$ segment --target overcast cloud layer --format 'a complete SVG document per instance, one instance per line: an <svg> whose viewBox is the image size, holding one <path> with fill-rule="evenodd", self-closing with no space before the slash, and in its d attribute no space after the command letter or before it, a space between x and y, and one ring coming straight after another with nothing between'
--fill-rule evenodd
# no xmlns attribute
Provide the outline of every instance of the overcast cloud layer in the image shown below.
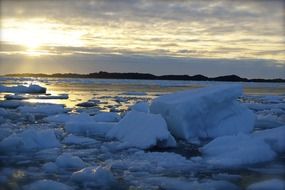
<svg viewBox="0 0 285 190"><path fill-rule="evenodd" d="M201 1L139 0L105 1L53 0L30 1L1 0L1 31L0 74L20 72L78 72L82 73L95 72L100 70L124 72L148 72L156 74L202 74L210 76L233 74L253 78L285 78L284 1Z"/></svg>

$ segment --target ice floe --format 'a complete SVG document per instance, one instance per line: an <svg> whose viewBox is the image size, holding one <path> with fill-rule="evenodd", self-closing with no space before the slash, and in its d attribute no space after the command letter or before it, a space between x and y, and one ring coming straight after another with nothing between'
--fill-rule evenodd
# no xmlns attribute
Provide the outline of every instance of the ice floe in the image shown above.
<svg viewBox="0 0 285 190"><path fill-rule="evenodd" d="M15 86L0 86L0 92L4 92L19 93L46 93L46 90L48 90L44 87L42 87L38 85L32 85L32 84L28 86L19 85Z"/></svg>
<svg viewBox="0 0 285 190"><path fill-rule="evenodd" d="M14 94L1 93L0 106L0 162L4 164L0 171L0 189L11 189L19 187L25 189L159 189L236 189L243 188L263 189L285 188L277 184L283 184L284 169L283 156L284 150L285 96L267 95L254 96L242 95L241 85L221 85L165 95L174 89L166 90L167 86L185 86L194 87L181 81L163 81L155 82L160 91L144 90L148 93L136 92L137 86L126 93L121 89L103 90L95 88L83 92L73 88L71 81L86 84L102 83L111 84L111 82L83 79L44 79L43 82L55 85L59 82L65 82L72 87L66 90L51 89L51 92L60 95L38 94L29 94L33 92L9 92ZM5 85L31 83L20 78L17 82L4 82ZM72 92L69 100L63 100L68 97L59 93ZM206 86L219 83L199 83L195 86ZM70 109L61 105L42 103L43 102L61 103L67 105ZM123 81L118 84L137 84L132 81ZM257 121L254 129L254 117L253 111L257 116ZM149 103L158 94L163 95ZM199 143L193 145L195 139ZM144 80L143 85L149 82ZM76 106L80 102L84 104ZM166 87L161 90L160 86ZM176 137L175 141L172 135Z"/></svg>
<svg viewBox="0 0 285 190"><path fill-rule="evenodd" d="M5 152L16 151L30 151L44 149L48 148L59 147L60 145L59 141L57 139L53 130L51 129L27 129L20 133L16 134L12 134L9 136L3 139L0 143L0 150Z"/></svg>
<svg viewBox="0 0 285 190"><path fill-rule="evenodd" d="M248 133L254 128L255 117L254 113L236 101L237 98L242 95L242 86L238 85L221 85L219 86L212 86L205 88L179 92L159 97L153 100L150 109L152 113L161 114L165 119L170 130L175 137L181 138L189 141L192 138L200 137L205 138L210 137L214 138L219 136L237 134L241 132Z"/></svg>
<svg viewBox="0 0 285 190"><path fill-rule="evenodd" d="M207 164L214 167L226 168L230 168L241 167L247 165L265 162L270 161L274 159L276 155L269 145L262 140L253 138L249 135L241 134L231 136L227 136L219 137L213 140L209 143L200 149L205 159Z"/></svg>
<svg viewBox="0 0 285 190"><path fill-rule="evenodd" d="M135 147L145 149L150 148L155 146L162 147L171 147L176 146L176 141L169 132L165 120L159 115L153 114L134 111L131 111L116 125L107 133L107 138L115 138L119 140L124 143L124 146L129 147Z"/></svg>

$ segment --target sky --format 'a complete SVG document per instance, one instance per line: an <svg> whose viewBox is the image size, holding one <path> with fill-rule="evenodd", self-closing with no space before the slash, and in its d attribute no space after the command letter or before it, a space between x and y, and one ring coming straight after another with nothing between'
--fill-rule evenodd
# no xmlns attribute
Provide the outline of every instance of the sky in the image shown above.
<svg viewBox="0 0 285 190"><path fill-rule="evenodd" d="M167 74L186 74L191 75L202 74L210 77L233 74L250 78L285 78L285 1L247 0L211 0L119 0L0 0L1 4L0 69L0 74L17 73L86 73L102 71L115 72L140 72L160 75Z"/></svg>

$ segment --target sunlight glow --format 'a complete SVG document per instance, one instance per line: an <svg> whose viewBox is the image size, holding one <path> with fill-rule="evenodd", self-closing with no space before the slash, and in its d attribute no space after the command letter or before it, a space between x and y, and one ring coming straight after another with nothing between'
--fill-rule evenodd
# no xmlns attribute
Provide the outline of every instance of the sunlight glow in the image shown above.
<svg viewBox="0 0 285 190"><path fill-rule="evenodd" d="M79 47L84 45L81 39L83 32L75 30L68 30L63 28L61 24L38 20L33 20L24 22L20 22L16 20L10 19L4 21L5 28L1 32L2 38L1 40L7 43L15 45L20 45L26 47L26 52L23 52L24 54L34 56L38 56L48 54L47 50L43 51L41 49L45 46L68 46Z"/></svg>

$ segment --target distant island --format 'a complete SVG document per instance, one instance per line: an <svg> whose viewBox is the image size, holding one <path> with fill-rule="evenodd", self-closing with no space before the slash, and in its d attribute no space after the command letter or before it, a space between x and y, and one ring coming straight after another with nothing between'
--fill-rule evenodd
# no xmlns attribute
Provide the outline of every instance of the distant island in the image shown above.
<svg viewBox="0 0 285 190"><path fill-rule="evenodd" d="M277 79L252 79L242 78L236 75L229 75L214 77L208 77L201 75L195 75L191 76L187 75L163 75L159 76L151 74L145 73L112 73L101 71L96 73L92 73L86 74L66 73L44 74L23 73L19 74L8 74L3 76L10 77L43 77L64 78L88 78L109 79L131 79L152 80L170 80L201 81L218 81L239 82L285 82L285 79L275 78Z"/></svg>

